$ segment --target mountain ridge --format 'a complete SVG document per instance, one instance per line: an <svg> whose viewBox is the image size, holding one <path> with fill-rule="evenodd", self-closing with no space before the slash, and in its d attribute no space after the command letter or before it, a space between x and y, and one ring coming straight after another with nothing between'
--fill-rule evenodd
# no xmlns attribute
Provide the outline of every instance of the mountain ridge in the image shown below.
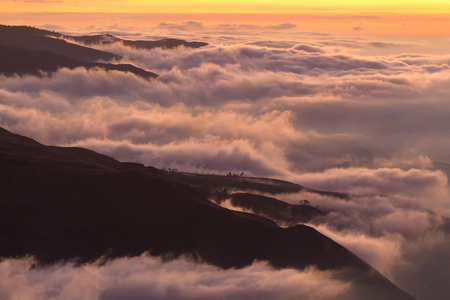
<svg viewBox="0 0 450 300"><path fill-rule="evenodd" d="M44 72L51 74L62 68L74 69L80 67L90 70L95 68L107 71L129 72L148 80L159 76L154 73L130 64L120 64L114 63L121 60L121 56L77 44L82 43L87 45L102 44L101 40L106 36L113 42L119 42L126 46L150 50L158 47L168 49L180 46L195 48L206 46L208 43L194 42L188 42L183 40L167 39L156 41L134 41L118 38L111 35L83 36L70 36L51 31L25 26L14 26L0 25L0 73L10 77L16 74L21 76L25 75L42 76Z"/></svg>
<svg viewBox="0 0 450 300"><path fill-rule="evenodd" d="M9 26L0 24L0 43L9 46L23 47L34 50L50 50L51 46L54 52L56 47L58 52L56 54L67 54L68 48L72 58L89 61L93 61L101 59L108 61L120 59L120 56L99 50L85 47L75 44L69 42L73 41L87 46L96 45L110 45L116 43L120 43L125 46L149 50L156 48L170 49L181 46L189 48L200 48L208 45L208 43L202 42L190 42L179 39L163 39L154 41L144 40L131 40L125 39L109 34L91 35L75 36L62 34L58 32L46 30L28 26ZM90 52L89 54L84 53L80 54L81 51ZM50 46L45 45L44 41L50 44ZM89 57L80 55L90 55ZM63 49L60 52L59 48ZM4 40L9 39L9 41Z"/></svg>
<svg viewBox="0 0 450 300"><path fill-rule="evenodd" d="M44 73L52 74L62 68L67 68L72 70L81 67L87 70L101 69L107 72L112 71L128 72L148 80L155 78L159 75L154 73L137 67L130 64L115 64L103 63L85 62L68 57L63 55L55 54L49 51L32 51L24 49L11 47L0 45L0 74L4 74L6 76L12 76L16 74L21 76L26 75L31 75L40 77L44 75Z"/></svg>
<svg viewBox="0 0 450 300"><path fill-rule="evenodd" d="M34 255L43 264L53 263L61 260L76 259L80 262L92 261L105 256L109 258L139 255L147 251L152 255L165 255L171 257L182 255L193 255L201 260L223 268L248 266L255 260L263 260L278 268L293 267L300 270L311 265L322 270L336 270L342 279L352 280L356 292L366 299L415 299L399 289L367 264L346 249L310 227L303 225L281 228L271 221L250 214L233 212L212 203L193 188L175 181L159 170L138 164L125 164L89 150L45 146L31 139L16 135L2 129L0 133L0 221L0 258ZM373 289L377 290L377 295L373 295Z"/></svg>

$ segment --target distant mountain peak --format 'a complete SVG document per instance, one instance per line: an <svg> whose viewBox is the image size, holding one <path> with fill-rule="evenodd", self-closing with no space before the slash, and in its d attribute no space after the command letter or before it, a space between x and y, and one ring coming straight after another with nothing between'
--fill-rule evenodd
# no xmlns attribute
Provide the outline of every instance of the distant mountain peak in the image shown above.
<svg viewBox="0 0 450 300"><path fill-rule="evenodd" d="M157 74L129 64L121 64L101 63L98 61L117 61L122 58L117 55L88 47L92 45L107 45L118 43L138 49L153 49L157 47L167 49L181 46L194 48L206 46L206 43L196 42L190 42L174 39L168 39L157 41L133 41L120 38L108 33L98 35L82 36L74 36L64 35L57 32L26 26L14 26L0 25L0 73L9 76L16 74L21 75L26 74L30 75L41 76L43 72L52 73L61 68L73 69L79 67L83 67L87 70L97 68L107 71L120 71L129 72L146 79L156 78Z"/></svg>

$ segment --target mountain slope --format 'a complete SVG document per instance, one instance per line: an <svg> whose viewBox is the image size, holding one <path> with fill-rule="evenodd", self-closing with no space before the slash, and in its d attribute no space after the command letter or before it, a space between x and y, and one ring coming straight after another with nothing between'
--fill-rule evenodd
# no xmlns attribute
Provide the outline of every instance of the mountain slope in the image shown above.
<svg viewBox="0 0 450 300"><path fill-rule="evenodd" d="M182 40L168 39L157 41L132 41L123 39L108 35L80 36L81 37L63 35L59 33L26 26L10 26L0 25L0 73L10 77L14 74L25 75L25 74L39 76L44 72L50 73L55 72L60 68L66 68L73 69L79 67L83 67L87 69L98 68L108 71L114 70L118 71L129 72L147 79L156 78L158 75L129 64L120 64L102 63L98 61L110 62L120 60L120 56L107 52L94 49L69 42L67 41L73 41L87 45L111 43L122 43L123 45L143 49L152 49L157 47L166 48L171 48L181 46L196 48L205 46L208 44L197 42L187 42Z"/></svg>
<svg viewBox="0 0 450 300"><path fill-rule="evenodd" d="M10 77L15 74L22 75L30 75L41 76L43 72L52 73L61 68L65 68L74 69L79 67L83 67L88 70L97 68L107 71L116 71L129 72L146 79L157 78L156 74L142 69L129 64L119 64L97 63L80 61L65 56L52 53L48 51L31 51L23 49L4 46L0 45L0 73Z"/></svg>
<svg viewBox="0 0 450 300"><path fill-rule="evenodd" d="M319 209L308 205L292 205L274 198L255 194L245 193L235 193L231 195L230 201L232 205L254 212L256 214L265 216L275 221L284 225L291 226L297 224L310 222L315 217L326 214Z"/></svg>
<svg viewBox="0 0 450 300"><path fill-rule="evenodd" d="M201 191L207 197L219 198L228 197L229 192L240 191L252 192L257 191L261 193L275 194L280 193L294 193L305 192L328 196L343 199L347 199L348 195L344 193L321 191L310 189L297 184L281 180L268 178L258 178L243 176L231 176L204 174L198 174L179 172L169 172L166 173L170 178L178 182L192 186Z"/></svg>
<svg viewBox="0 0 450 300"><path fill-rule="evenodd" d="M414 299L393 285L372 268L343 247L309 227L301 225L282 229L266 219L249 214L232 212L210 202L195 190L183 184L177 183L158 170L137 164L123 163L85 149L50 147L44 146L32 140L0 129L0 228L0 257L14 257L29 254L34 255L43 263L75 258L81 262L94 260L106 254L110 257L129 255L138 255L147 250L153 255L177 256L181 254L191 254L205 261L224 268L249 266L254 260L266 260L276 267L293 267L299 269L313 265L320 269L333 269L340 272L341 279L353 281L355 292L363 299Z"/></svg>
<svg viewBox="0 0 450 300"><path fill-rule="evenodd" d="M125 46L132 47L138 49L144 49L148 50L156 48L170 49L182 46L189 48L198 48L203 47L209 44L202 42L188 42L184 40L176 39L164 39L155 41L139 40L130 40L124 39L114 36L110 34L101 34L103 35L80 36L71 36L65 35L62 37L68 40L82 43L86 45L109 45L117 43L121 43Z"/></svg>
<svg viewBox="0 0 450 300"><path fill-rule="evenodd" d="M122 57L110 53L66 42L65 40L56 38L59 34L43 30L22 26L8 26L0 25L0 45L28 50L31 51L48 51L58 55L62 55L77 60L89 62L96 62L100 60L105 61L111 61L120 59Z"/></svg>
<svg viewBox="0 0 450 300"><path fill-rule="evenodd" d="M203 42L189 42L177 39L164 39L155 41L137 40L138 41L124 39L108 34L85 36L76 36L64 35L59 33L26 26L10 26L0 25L0 44L7 46L21 48L36 51L50 51L56 54L64 55L74 59L93 62L100 60L108 61L120 59L121 57L110 53L71 43L72 41L84 44L87 46L120 43L126 46L133 47L139 49L149 49L160 48L169 49L181 46L189 48L199 48L209 45Z"/></svg>

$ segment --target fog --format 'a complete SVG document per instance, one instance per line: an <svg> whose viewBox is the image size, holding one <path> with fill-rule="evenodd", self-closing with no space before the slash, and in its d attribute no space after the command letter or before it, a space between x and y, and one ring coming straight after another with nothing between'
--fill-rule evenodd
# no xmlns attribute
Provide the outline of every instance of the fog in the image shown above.
<svg viewBox="0 0 450 300"><path fill-rule="evenodd" d="M315 194L277 195L278 199L293 203L305 198L328 214L311 225L363 258L399 286L420 299L444 299L450 292L443 280L449 277L449 233L444 230L450 210L447 174L434 168L433 162L450 162L449 116L450 74L450 55L432 49L445 49L438 41L377 39L291 31L296 25L288 23L250 27L239 24L206 25L198 22L163 22L147 30L114 26L115 34L139 38L171 37L208 42L209 46L197 49L181 48L170 50L138 50L118 45L96 47L123 56L123 62L131 63L159 74L157 79L148 81L128 73L61 69L50 77L0 77L0 126L10 131L31 137L44 144L86 147L124 161L133 161L157 167L222 174L233 172L288 180L311 188L350 193L350 200L339 200ZM93 264L75 268L69 263L42 269L29 269L32 260L6 260L0 263L4 298L58 299L83 298L115 299L132 291L134 298L168 299L181 295L187 299L232 298L289 298L300 290L304 299L323 299L344 292L348 285L316 271L273 270L267 264L259 262L242 270L223 270L182 260L164 264L158 258L142 257L132 259L120 259L104 265ZM77 31L63 26L60 31L72 33L106 32L112 28L82 28ZM167 276L150 276L156 272Z"/></svg>
<svg viewBox="0 0 450 300"><path fill-rule="evenodd" d="M347 169L329 169L323 172L301 174L297 179L309 187L325 190L330 190L348 193L349 197L345 199L310 192L270 195L291 204L298 204L303 199L308 199L311 205L320 209L327 214L315 218L308 224L345 247L373 266L393 282L419 299L446 299L450 291L442 279L450 277L450 271L448 263L450 259L450 242L449 219L441 216L449 213L449 195L446 175L440 171L434 171L422 169L378 168L374 169L364 168L349 168ZM440 213L436 214L431 209Z"/></svg>
<svg viewBox="0 0 450 300"><path fill-rule="evenodd" d="M404 44L386 43L346 39L344 43L338 37L306 35L284 34L272 31L272 42L262 41L259 34L252 41L250 34L241 33L235 44L215 44L199 49L185 49L140 51L121 46L114 46L101 48L124 56L126 61L148 69L160 75L158 79L149 82L130 74L116 72L86 71L82 68L73 71L63 70L49 78L24 77L2 78L0 85L1 125L8 129L32 136L44 143L63 145L86 145L123 159L137 160L145 164L161 167L168 164L189 171L200 169L210 172L238 171L244 168L248 174L270 176L288 176L307 171L320 171L350 162L369 166L383 159L413 160L420 157L433 161L450 161L448 139L443 138L450 128L447 119L450 109L446 101L449 91L449 56L424 54L398 53ZM260 162L228 171L229 162L225 158L222 165L198 162L194 153L188 153L188 148L210 150L232 147L238 140L246 146L235 152L237 161L257 156L266 161L277 161L276 166L259 168ZM364 54L367 48L393 49L393 53L382 55ZM170 146L181 159L176 162L170 157L165 158L166 148ZM220 31L210 35L209 42L219 36L235 37L232 32L227 35ZM409 48L409 53L416 49L413 44ZM199 33L195 40L202 40ZM242 35L249 40L242 42Z"/></svg>
<svg viewBox="0 0 450 300"><path fill-rule="evenodd" d="M117 259L104 263L98 262L77 266L71 263L63 263L41 268L33 268L34 261L31 257L20 259L8 259L0 262L0 299L65 299L105 299L223 299L303 299L307 300L344 299L357 299L352 296L351 284L332 279L332 273L310 269L299 271L292 269L276 270L264 262L255 262L250 266L240 269L223 270L203 263L196 263L186 258L181 258L170 261L164 261L160 258L144 254L138 257Z"/></svg>

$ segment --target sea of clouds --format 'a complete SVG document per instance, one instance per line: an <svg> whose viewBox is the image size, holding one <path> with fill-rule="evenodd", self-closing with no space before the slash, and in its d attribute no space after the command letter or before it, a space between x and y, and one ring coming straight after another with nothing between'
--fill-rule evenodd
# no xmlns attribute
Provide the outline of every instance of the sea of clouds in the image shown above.
<svg viewBox="0 0 450 300"><path fill-rule="evenodd" d="M232 269L224 270L207 264L191 262L187 257L165 262L160 258L143 254L138 257L117 259L103 263L99 261L75 267L74 263L62 263L43 268L33 268L34 258L11 259L0 262L0 299L14 300L18 299L57 300L83 300L100 299L104 300L127 299L240 299L303 299L307 300L346 299L356 299L350 293L352 284L333 279L331 272L309 269L302 271L291 269L276 270L264 262L255 262L250 266L240 269Z"/></svg>
<svg viewBox="0 0 450 300"><path fill-rule="evenodd" d="M294 202L305 197L311 200L311 204L329 212L324 219L311 225L369 262L395 283L420 299L444 299L450 292L441 278L449 278L449 233L445 229L446 219L426 209L450 216L447 174L434 168L433 162L450 162L450 121L450 55L430 50L437 41L412 40L392 40L282 31L294 28L289 24L254 27L224 23L213 28L197 22L161 23L145 33L115 26L116 34L135 38L172 37L208 42L209 46L197 49L179 48L171 50L137 50L118 45L97 47L124 56L123 60L159 74L158 79L149 81L127 73L62 69L49 77L0 77L0 126L10 131L31 137L44 144L86 147L121 160L187 171L221 174L244 171L247 175L279 178L317 189L351 193L350 200L339 200L313 195L280 195L278 199ZM268 295L283 290L288 297L301 276L314 277L316 273L271 270L272 273L284 272L288 285L281 288L263 276L256 279L253 288L239 290L240 283L234 282L236 290L229 292L220 285L208 284L196 294L186 290L203 282L201 278L194 282L182 282L173 286L159 278L144 284L149 271L138 272L136 283L126 275L113 275L108 271L121 264L134 264L133 259L115 261L106 265L89 265L78 268L64 264L41 270L29 270L32 261L28 260L0 262L4 287L13 285L23 293L32 293L34 299L60 299L71 281L87 279L88 290L102 299L114 299L112 289L120 289L111 283L123 276L124 290L139 290L145 299L151 291L153 299L166 299L171 291L197 299L226 295L224 299L240 297L260 299L259 289L266 285ZM262 262L243 270L221 271L209 266L195 266L192 262L178 261L173 263L202 269L198 274L214 273L217 280L229 272L235 272L249 281L248 272L270 268ZM50 277L64 270L73 278L65 282L39 282L38 272L48 272ZM320 274L331 291L324 298L346 287ZM158 272L168 267L157 259L144 256L136 258L158 266ZM106 31L101 28L91 28L95 33ZM22 281L11 281L15 273ZM316 295L305 299L321 299Z"/></svg>

